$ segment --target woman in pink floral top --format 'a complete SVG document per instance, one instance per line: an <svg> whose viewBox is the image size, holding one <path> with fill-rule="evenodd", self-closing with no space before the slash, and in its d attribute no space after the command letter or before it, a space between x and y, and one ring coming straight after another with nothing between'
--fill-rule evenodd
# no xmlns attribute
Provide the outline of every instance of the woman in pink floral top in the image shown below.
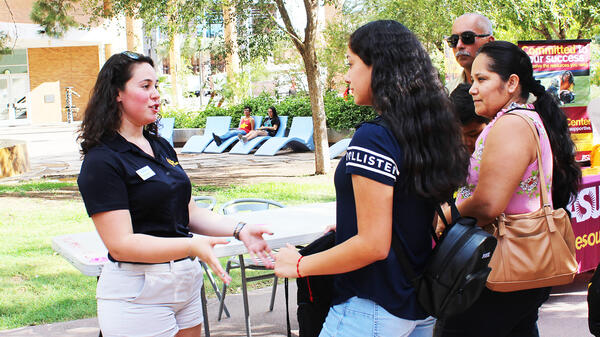
<svg viewBox="0 0 600 337"><path fill-rule="evenodd" d="M462 215L476 217L480 226L492 223L501 213L510 214L526 213L540 209L539 188L539 179L545 179L555 208L565 207L570 199L576 194L581 174L573 156L574 145L570 138L566 118L553 99L533 77L531 62L527 54L515 45L504 41L493 41L482 46L472 65L472 85L470 92L473 97L476 113L491 120L477 140L475 150L471 157L468 184L460 189L457 198L458 208ZM512 292L495 292L486 288L476 303L464 313L445 321L442 328L442 336L478 337L539 336L537 327L538 309L549 296L550 288L531 289ZM539 134L543 169L546 177L539 176L536 152L537 147L534 135L525 120L509 111L519 111L532 120ZM530 94L535 95L537 99L534 104L526 104Z"/></svg>
<svg viewBox="0 0 600 337"><path fill-rule="evenodd" d="M540 140L542 153L542 164L546 176L545 180L548 191L551 191L553 161L552 160L552 151L548 137L540 117L534 110L534 105L530 104L519 104L513 101L508 107L503 109L497 113L495 117L484 129L478 138L475 146L475 150L471 156L470 163L470 173L467 181L467 185L460 188L457 197L457 204L460 204L467 199L472 196L479 181L479 174L486 141L488 134L500 117L505 115L506 111L517 111L527 115L532 121L537 128ZM508 203L504 209L503 213L510 214L526 213L539 209L540 205L539 179L537 158L532 163L528 165ZM524 131L529 130L529 125L522 123L527 127ZM515 150L522 149L523 144Z"/></svg>

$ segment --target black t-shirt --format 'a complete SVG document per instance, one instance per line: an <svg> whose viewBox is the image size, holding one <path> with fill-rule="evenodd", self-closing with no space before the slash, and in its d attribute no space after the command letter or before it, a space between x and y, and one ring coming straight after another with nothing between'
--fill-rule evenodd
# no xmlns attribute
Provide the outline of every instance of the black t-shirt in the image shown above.
<svg viewBox="0 0 600 337"><path fill-rule="evenodd" d="M268 135L272 137L276 135L276 134L279 129L280 125L280 121L278 117L271 119L270 117L266 117L263 121L262 124L263 126L270 127L277 125L277 130L266 130L268 134Z"/></svg>
<svg viewBox="0 0 600 337"><path fill-rule="evenodd" d="M85 156L78 179L79 188L88 213L91 216L97 213L115 210L129 210L131 217L134 233L141 233L161 237L190 237L188 205L191 197L191 182L179 163L175 151L164 138L151 136L145 131L144 135L151 145L155 158L151 157L135 145L129 142L116 132L113 136L103 136L100 145L93 147Z"/></svg>
<svg viewBox="0 0 600 337"><path fill-rule="evenodd" d="M337 228L336 233L336 244L342 243L357 234L357 216L351 175L359 175L387 185L394 186L392 224L394 233L398 235L416 271L420 273L424 269L426 261L432 250L432 245L429 227L432 223L434 214L434 205L414 195L405 193L401 185L397 180L402 173L403 152L398 143L389 130L377 124L364 123L356 131L347 150L347 154L339 162L335 174ZM418 304L413 287L402 271L401 266L391 248L387 258L351 272L335 275L335 292L333 304L338 304L354 296L371 300L375 302L397 317L413 320L422 319L428 316Z"/></svg>

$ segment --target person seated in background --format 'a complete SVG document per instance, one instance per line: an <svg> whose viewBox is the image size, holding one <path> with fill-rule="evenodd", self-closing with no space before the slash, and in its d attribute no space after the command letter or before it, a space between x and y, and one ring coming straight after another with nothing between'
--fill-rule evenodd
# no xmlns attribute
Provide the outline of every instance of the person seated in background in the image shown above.
<svg viewBox="0 0 600 337"><path fill-rule="evenodd" d="M268 117L264 119L261 126L255 130L250 131L247 135L238 134L237 137L245 143L250 140L258 136L267 136L274 137L280 125L280 121L276 111L276 108L272 106L268 108Z"/></svg>
<svg viewBox="0 0 600 337"><path fill-rule="evenodd" d="M239 127L235 130L231 130L220 136L213 133L212 135L215 142L219 147L224 140L239 135L247 135L250 131L254 130L255 125L254 124L254 119L250 115L252 108L249 106L244 106L244 116L240 120Z"/></svg>
<svg viewBox="0 0 600 337"><path fill-rule="evenodd" d="M470 154L474 152L477 139L489 121L487 118L480 116L475 113L475 109L473 99L469 91L472 86L468 83L460 83L449 96L454 106L455 112L461 123L462 127L462 131L463 141Z"/></svg>

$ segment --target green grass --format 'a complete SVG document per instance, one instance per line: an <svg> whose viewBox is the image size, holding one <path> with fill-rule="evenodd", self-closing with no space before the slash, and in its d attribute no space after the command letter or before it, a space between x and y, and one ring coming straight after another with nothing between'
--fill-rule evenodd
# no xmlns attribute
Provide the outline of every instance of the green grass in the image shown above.
<svg viewBox="0 0 600 337"><path fill-rule="evenodd" d="M0 198L0 330L26 326L91 317L96 315L95 289L96 279L82 274L69 263L51 249L51 240L53 236L94 230L93 224L87 215L82 202L78 200L47 200L35 198L5 198ZM209 186L194 186L194 195L214 195L220 204L234 198L251 197L273 199L289 205L317 202L327 202L335 200L333 184L273 183L265 183L227 188ZM75 185L71 183L38 182L18 185L0 185L0 194L4 192L51 191ZM240 292L239 269L231 272L233 279L228 292ZM269 285L271 280L250 283L251 288ZM215 295L207 280L206 289L209 297ZM221 258L221 262L224 267L228 258Z"/></svg>
<svg viewBox="0 0 600 337"><path fill-rule="evenodd" d="M21 184L9 185L0 185L0 195L4 193L21 193L35 191L55 191L63 189L69 187L73 187L77 185L74 183L63 182L43 181L39 181L37 182L25 183Z"/></svg>
<svg viewBox="0 0 600 337"><path fill-rule="evenodd" d="M52 251L50 238L63 234L93 230L93 224L87 216L82 203L77 201L59 201L19 198L3 198L0 204L0 329L6 329L33 324L38 324L95 316L95 278L85 276Z"/></svg>
<svg viewBox="0 0 600 337"><path fill-rule="evenodd" d="M335 193L333 184L280 183L258 183L260 184L226 187L220 187L208 185L202 186L194 185L192 191L192 195L209 195L214 196L217 200L217 205L215 211L223 203L233 199L244 198L257 198L268 199L278 201L286 205L294 205L310 203L327 202L335 201Z"/></svg>

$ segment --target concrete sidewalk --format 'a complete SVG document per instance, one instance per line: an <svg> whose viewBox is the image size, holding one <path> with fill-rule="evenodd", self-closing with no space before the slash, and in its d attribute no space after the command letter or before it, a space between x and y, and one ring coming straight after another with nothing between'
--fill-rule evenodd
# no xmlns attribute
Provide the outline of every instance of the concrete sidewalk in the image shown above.
<svg viewBox="0 0 600 337"><path fill-rule="evenodd" d="M246 184L250 182L292 181L297 177L305 177L313 175L315 171L314 152L294 152L290 150L282 150L275 156L236 155L227 153L213 154L202 153L198 154L181 154L181 148L176 148L179 161L193 183L198 184L225 186L240 184ZM12 177L0 178L0 184L6 184L43 179L54 179L74 180L79 173L82 161L79 146L76 141L80 122L70 123L60 123L41 125L29 125L10 127L0 127L0 139L9 139L26 141L30 167L29 171ZM336 159L332 163L332 169L338 164ZM327 175L319 178L331 180Z"/></svg>
<svg viewBox="0 0 600 337"><path fill-rule="evenodd" d="M541 337L581 337L592 336L589 332L587 325L587 284L592 274L588 272L578 276L573 284L567 286L555 287L549 300L542 306L538 323ZM285 301L283 284L279 284L273 313L268 311L271 288L265 288L253 291L249 293L252 332L253 336L264 336L275 337L286 336ZM98 337L98 327L97 320L93 318L52 324L26 327L10 330L0 331L0 336L13 337ZM241 295L228 295L226 301L227 306L231 313L231 317L217 321L218 305L216 298L208 298L209 323L211 336L245 336L245 331L243 315L243 301ZM296 288L294 280L290 281L290 318L293 336L298 336L296 313Z"/></svg>

